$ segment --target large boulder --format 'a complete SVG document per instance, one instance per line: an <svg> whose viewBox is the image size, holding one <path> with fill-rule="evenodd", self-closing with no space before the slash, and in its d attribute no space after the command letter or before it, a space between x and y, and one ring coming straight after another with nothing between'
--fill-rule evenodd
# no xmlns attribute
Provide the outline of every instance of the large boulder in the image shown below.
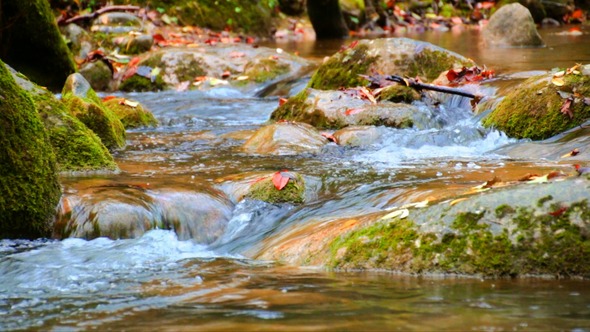
<svg viewBox="0 0 590 332"><path fill-rule="evenodd" d="M590 274L590 222L590 180L582 176L549 183L522 184L493 189L452 201L422 202L398 209L311 225L312 229L292 228L297 237L285 232L266 243L255 258L277 260L293 264L323 266L340 269L374 269L413 273L457 273L499 277L504 276L549 275L555 276L586 277ZM303 237L299 235L307 232L312 235Z"/></svg>
<svg viewBox="0 0 590 332"><path fill-rule="evenodd" d="M61 35L47 0L29 0L27 1L4 1L0 3L0 58L19 71L23 73L33 81L54 91L58 91L63 85L68 75L76 71L76 66L65 42Z"/></svg>
<svg viewBox="0 0 590 332"><path fill-rule="evenodd" d="M484 44L490 47L539 47L545 45L537 30L532 16L529 10L519 3L513 3L501 7L498 11L493 14L488 23L482 30L482 35Z"/></svg>
<svg viewBox="0 0 590 332"><path fill-rule="evenodd" d="M197 48L169 48L144 54L138 64L138 68L146 70L148 75L137 73L121 82L119 89L125 91L153 91L165 89L176 88L181 84L186 84L186 88L193 89L206 89L223 86L244 90L253 90L261 91L274 84L281 82L294 80L309 72L313 67L312 63L304 59L279 50L262 47L255 48L244 44L205 46ZM151 72L156 73L151 77L147 77Z"/></svg>
<svg viewBox="0 0 590 332"><path fill-rule="evenodd" d="M545 139L577 126L590 119L590 107L585 99L590 95L590 64L579 68L568 74L564 72L547 74L530 78L508 93L505 97L483 121L484 126L497 128L503 131L509 136L517 138L529 138L535 140Z"/></svg>
<svg viewBox="0 0 590 332"><path fill-rule="evenodd" d="M61 192L57 177L55 157L52 150L48 136L38 115L33 102L26 91L18 87L4 63L0 61L0 146L0 211L0 238L31 238L46 237L51 234L51 224Z"/></svg>
<svg viewBox="0 0 590 332"><path fill-rule="evenodd" d="M70 114L65 104L56 98L54 94L40 87L15 71L9 68L14 79L18 85L29 93L48 133L51 145L56 156L58 171L63 172L112 171L118 169L113 158L98 136L75 117Z"/></svg>
<svg viewBox="0 0 590 332"><path fill-rule="evenodd" d="M437 78L443 72L454 68L471 67L475 65L473 61L458 54L432 44L407 38L386 38L380 39L354 41L345 49L331 56L319 67L312 77L308 86L315 89L328 90L366 85L369 81L358 75L372 75L376 73L414 77L420 77L422 81L430 82Z"/></svg>
<svg viewBox="0 0 590 332"><path fill-rule="evenodd" d="M249 153L268 155L295 155L305 153L319 153L328 140L321 135L315 128L305 123L283 122L279 122L262 127L254 133L243 145L243 150Z"/></svg>
<svg viewBox="0 0 590 332"><path fill-rule="evenodd" d="M116 115L102 103L101 99L96 94L81 74L71 74L68 78L62 92L62 99L67 106L71 114L76 117L101 138L104 145L109 149L117 149L125 146L125 129L122 123Z"/></svg>
<svg viewBox="0 0 590 332"><path fill-rule="evenodd" d="M397 128L407 128L421 125L427 122L431 115L429 111L410 104L386 102L373 103L368 100L354 97L345 91L323 91L309 88L294 96L284 104L278 107L271 115L272 120L283 120L307 123L317 128L341 128L352 125L380 125Z"/></svg>

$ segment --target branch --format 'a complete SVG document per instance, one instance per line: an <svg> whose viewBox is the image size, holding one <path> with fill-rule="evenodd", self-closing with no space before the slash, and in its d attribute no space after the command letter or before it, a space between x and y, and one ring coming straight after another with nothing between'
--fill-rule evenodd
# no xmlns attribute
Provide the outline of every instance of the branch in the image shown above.
<svg viewBox="0 0 590 332"><path fill-rule="evenodd" d="M58 20L58 25L65 25L76 22L81 21L90 20L94 19L100 15L108 12L117 11L137 11L141 8L137 6L125 5L115 5L111 6L104 7L92 13L88 14L75 16L68 19L62 19Z"/></svg>
<svg viewBox="0 0 590 332"><path fill-rule="evenodd" d="M430 90L445 93L459 95L461 96L478 100L481 99L481 96L475 95L456 88L447 87L429 84L422 83L418 82L413 79L406 79L400 76L396 75L390 75L385 77L385 80L391 81L403 84L409 87L413 88L417 90Z"/></svg>

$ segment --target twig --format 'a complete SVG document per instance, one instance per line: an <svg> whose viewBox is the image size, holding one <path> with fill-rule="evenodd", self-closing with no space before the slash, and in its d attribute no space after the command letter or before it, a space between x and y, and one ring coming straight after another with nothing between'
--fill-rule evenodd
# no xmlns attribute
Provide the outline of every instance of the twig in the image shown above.
<svg viewBox="0 0 590 332"><path fill-rule="evenodd" d="M80 15L66 19L58 20L58 25L65 25L76 22L81 21L90 20L94 19L100 15L108 12L117 11L137 11L141 8L137 6L125 5L115 5L111 6L104 7L89 14Z"/></svg>
<svg viewBox="0 0 590 332"><path fill-rule="evenodd" d="M390 75L385 77L385 79L391 81L399 83L418 90L429 90L451 94L463 96L468 98L477 99L475 100L481 99L481 96L475 95L456 88L447 87L434 85L430 84L421 83L409 78L407 79L397 75Z"/></svg>

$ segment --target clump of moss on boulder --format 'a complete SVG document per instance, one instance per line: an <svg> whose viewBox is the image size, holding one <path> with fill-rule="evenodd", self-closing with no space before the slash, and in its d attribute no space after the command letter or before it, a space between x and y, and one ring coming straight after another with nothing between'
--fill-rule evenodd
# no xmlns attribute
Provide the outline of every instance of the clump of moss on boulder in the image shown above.
<svg viewBox="0 0 590 332"><path fill-rule="evenodd" d="M159 123L152 113L137 102L127 100L124 98L115 98L104 102L105 106L115 113L115 114L123 124L126 129L142 127L156 127Z"/></svg>
<svg viewBox="0 0 590 332"><path fill-rule="evenodd" d="M67 106L71 114L76 117L89 128L100 137L104 145L109 149L117 149L125 146L125 128L121 122L114 113L105 106L81 74L77 73L69 76L62 93L62 99Z"/></svg>
<svg viewBox="0 0 590 332"><path fill-rule="evenodd" d="M0 146L0 159L3 163L0 167L0 238L31 238L46 237L51 234L51 224L61 193L56 171L55 156L52 151L48 136L38 115L33 102L26 91L18 87L4 63L0 61Z"/></svg>
<svg viewBox="0 0 590 332"><path fill-rule="evenodd" d="M495 277L506 276L551 275L562 277L590 277L590 197L589 193L590 181L584 178L575 178L549 184L523 185L500 189L474 196L451 206L444 202L420 209L412 209L402 220L401 213L391 217L385 216L380 220L335 239L330 246L329 266L342 269L383 269L415 273L433 272L444 273L476 274Z"/></svg>
<svg viewBox="0 0 590 332"><path fill-rule="evenodd" d="M305 183L303 177L299 174L293 172L281 171L280 173L282 177L288 177L289 180L283 189L277 189L273 183L273 176L269 176L258 181L253 185L245 196L245 197L271 203L283 203L300 204L304 202L305 198Z"/></svg>
<svg viewBox="0 0 590 332"><path fill-rule="evenodd" d="M483 121L484 126L496 128L503 131L509 136L517 138L529 138L535 140L545 139L582 124L590 118L590 107L584 103L583 97L590 96L590 64L579 69L579 74L568 74L563 77L563 85L559 86L552 83L553 74L532 77L511 91ZM570 95L573 101L569 107L572 117L561 111L564 103ZM579 100L575 95L583 96Z"/></svg>

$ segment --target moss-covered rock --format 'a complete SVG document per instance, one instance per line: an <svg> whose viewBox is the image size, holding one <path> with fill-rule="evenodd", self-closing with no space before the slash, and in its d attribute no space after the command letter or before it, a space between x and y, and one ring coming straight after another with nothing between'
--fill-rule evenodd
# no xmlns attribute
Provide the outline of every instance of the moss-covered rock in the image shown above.
<svg viewBox="0 0 590 332"><path fill-rule="evenodd" d="M442 72L453 68L470 67L475 65L473 61L455 53L426 42L418 41L406 38L388 38L382 39L354 41L349 47L333 55L319 67L310 80L308 87L326 90L366 85L368 82L358 75L370 75L377 73L414 77L418 76L424 81L431 81L438 77Z"/></svg>
<svg viewBox="0 0 590 332"><path fill-rule="evenodd" d="M286 171L279 172L282 177L288 177L289 180L283 189L277 189L273 183L273 175L271 175L261 178L251 186L245 197L259 200L270 203L283 203L300 204L304 202L305 196L305 183L303 177L297 173Z"/></svg>
<svg viewBox="0 0 590 332"><path fill-rule="evenodd" d="M69 74L75 72L76 67L68 48L61 35L52 12L47 1L43 0L31 0L29 1L3 1L0 6L0 56L3 60L38 84L45 86L55 91L59 91Z"/></svg>
<svg viewBox="0 0 590 332"><path fill-rule="evenodd" d="M102 61L93 61L95 62L84 63L80 68L79 72L90 84L93 89L97 91L106 91L111 90L111 85L113 81L112 73L108 66Z"/></svg>
<svg viewBox="0 0 590 332"><path fill-rule="evenodd" d="M235 31L264 36L270 36L272 28L272 18L275 12L276 1L266 0L261 1L255 0L224 0L222 1L212 0L190 1L180 0L134 0L135 3L143 5L150 5L154 8L163 8L170 18L176 18L180 24L206 27L214 30L221 31L228 28ZM113 3L124 3L128 0L117 0Z"/></svg>
<svg viewBox="0 0 590 332"><path fill-rule="evenodd" d="M64 87L62 94L62 99L68 108L69 112L77 118L95 133L99 136L105 146L109 149L117 149L125 146L125 128L117 116L105 106L81 74L72 74L68 79Z"/></svg>
<svg viewBox="0 0 590 332"><path fill-rule="evenodd" d="M333 128L338 129L353 125L380 125L397 128L406 128L415 126L415 124L427 122L430 116L427 111L409 104L382 102L374 104L368 100L356 98L345 91L324 91L308 88L293 96L284 104L278 107L271 115L271 119L276 121L283 120L307 123L317 128Z"/></svg>
<svg viewBox="0 0 590 332"><path fill-rule="evenodd" d="M116 98L103 102L121 121L126 129L142 127L154 127L158 125L158 122L152 113L137 102L129 101L124 98Z"/></svg>
<svg viewBox="0 0 590 332"><path fill-rule="evenodd" d="M377 97L379 101L389 101L399 103L411 103L421 99L421 94L414 89L403 85L395 84L386 87L381 91Z"/></svg>
<svg viewBox="0 0 590 332"><path fill-rule="evenodd" d="M62 172L69 171L79 172L96 171L109 171L117 168L113 158L98 136L75 117L71 115L63 102L59 100L50 92L31 82L25 77L11 70L13 77L18 85L29 93L48 133L52 148L56 156L58 171Z"/></svg>
<svg viewBox="0 0 590 332"><path fill-rule="evenodd" d="M293 155L305 153L318 153L328 141L313 127L305 123L283 122L279 122L262 127L257 131L243 144L243 150L249 153L253 153L267 155Z"/></svg>
<svg viewBox="0 0 590 332"><path fill-rule="evenodd" d="M408 272L434 272L472 274L493 276L553 275L563 277L581 276L590 277L590 199L589 190L590 180L577 178L557 183L519 186L477 196L450 206L445 202L423 209L411 210L408 217L402 220L399 216L388 218L358 229L334 240L331 245L330 266L337 268L380 268Z"/></svg>
<svg viewBox="0 0 590 332"><path fill-rule="evenodd" d="M38 115L33 102L26 91L18 87L4 63L0 61L0 144L2 148L0 152L0 238L29 238L46 237L51 234L51 224L61 192L56 171L55 156L52 151L48 136Z"/></svg>
<svg viewBox="0 0 590 332"><path fill-rule="evenodd" d="M575 93L580 96L590 96L590 75L586 75L580 68L580 74L568 74L563 77L564 86L559 86L552 83L553 74L533 77L527 80L511 91L483 121L484 126L497 128L503 131L509 136L517 138L529 138L535 140L545 139L582 124L590 118L590 106L586 105L582 99L578 99L571 94ZM567 99L562 98L571 95L573 100L569 108L572 114L572 118L560 111ZM585 68L590 69L588 64Z"/></svg>

